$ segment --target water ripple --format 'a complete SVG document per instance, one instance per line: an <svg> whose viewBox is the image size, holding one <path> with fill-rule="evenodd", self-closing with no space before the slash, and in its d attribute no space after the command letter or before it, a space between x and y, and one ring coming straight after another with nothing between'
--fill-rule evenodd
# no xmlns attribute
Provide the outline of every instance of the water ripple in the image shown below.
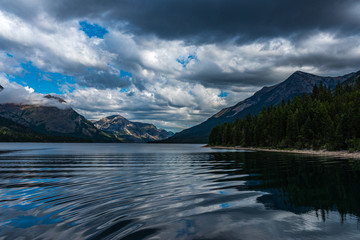
<svg viewBox="0 0 360 240"><path fill-rule="evenodd" d="M350 220L345 224L341 219L345 216L360 216L359 206L345 205L337 201L339 194L351 195L355 201L360 198L358 193L351 192L353 188L347 188L335 193L336 197L320 202L317 194L306 191L298 181L308 187L308 182L317 180L313 190L320 192L327 188L326 181L328 174L349 172L346 180L339 176L339 180L354 182L360 180L358 164L346 163L334 159L317 161L310 158L289 159L281 155L236 152L172 153L144 153L125 153L88 155L84 154L62 155L0 155L0 238L16 239L22 237L26 239L170 239L223 239L260 238L275 239L280 236L287 238L311 238L316 231L320 231L330 238L336 239L341 232L346 237L359 236L359 231L354 226L358 219ZM315 170L322 175L295 174L302 169L307 169L307 174ZM323 224L323 218L316 214L319 210L324 210L327 225ZM303 230L292 231L287 229L298 229L301 225ZM348 182L340 182L337 186L342 186ZM311 227L317 230L307 230Z"/></svg>

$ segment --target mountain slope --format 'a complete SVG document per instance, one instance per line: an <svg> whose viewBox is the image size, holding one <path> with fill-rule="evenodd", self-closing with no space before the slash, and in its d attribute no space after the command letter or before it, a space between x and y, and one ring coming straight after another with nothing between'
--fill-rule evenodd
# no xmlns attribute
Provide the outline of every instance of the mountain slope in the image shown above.
<svg viewBox="0 0 360 240"><path fill-rule="evenodd" d="M360 80L360 71L359 71L355 73L349 78L345 81L344 80L343 84L346 84L350 86L354 86L358 80L359 82Z"/></svg>
<svg viewBox="0 0 360 240"><path fill-rule="evenodd" d="M243 118L249 113L253 115L258 113L264 107L281 103L284 100L291 99L296 96L306 93L311 93L314 85L322 82L326 86L334 89L338 81L342 83L352 77L355 74L353 73L338 77L323 77L299 71L297 71L284 81L271 87L265 87L260 90L250 97L229 108L225 108L220 111L201 124L195 126L184 130L161 142L174 143L207 143L211 130L217 125L226 122L232 122L237 118Z"/></svg>
<svg viewBox="0 0 360 240"><path fill-rule="evenodd" d="M42 134L63 137L81 138L87 141L113 141L114 139L96 128L93 124L75 111L69 107L62 109L52 106L51 106L16 104L0 104L0 116L31 129L37 133Z"/></svg>
<svg viewBox="0 0 360 240"><path fill-rule="evenodd" d="M6 103L0 104L0 141L75 141L77 142L82 141L111 142L117 139L99 130L89 121L65 104L66 102L57 96L47 95L43 98L51 101L41 105L37 104L26 104ZM0 84L0 94L6 90Z"/></svg>
<svg viewBox="0 0 360 240"><path fill-rule="evenodd" d="M85 140L81 138L72 137L56 136L38 133L30 128L16 123L12 120L0 117L0 142L82 142L87 141L85 142L90 142L90 140Z"/></svg>
<svg viewBox="0 0 360 240"><path fill-rule="evenodd" d="M360 113L359 109L360 101L360 81L358 81L352 86L345 86L337 85L335 91L332 92L322 86L314 87L312 93L297 97L285 104L280 104L271 108L263 109L259 115L237 120L235 122L219 125L212 130L209 139L209 145L256 147L308 149L314 149L325 148L328 150L347 150L356 151L360 150Z"/></svg>
<svg viewBox="0 0 360 240"><path fill-rule="evenodd" d="M151 124L145 123L136 122L132 122L123 117L119 115L112 116L106 117L98 121L93 123L97 128L105 132L115 135L119 140L129 142L146 142L165 139L172 136L174 134L171 132L169 132L163 129L159 129L155 126Z"/></svg>

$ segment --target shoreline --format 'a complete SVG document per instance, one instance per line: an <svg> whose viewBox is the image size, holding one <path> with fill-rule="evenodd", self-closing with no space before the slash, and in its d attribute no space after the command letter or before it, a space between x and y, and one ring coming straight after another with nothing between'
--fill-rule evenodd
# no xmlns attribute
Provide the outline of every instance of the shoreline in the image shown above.
<svg viewBox="0 0 360 240"><path fill-rule="evenodd" d="M341 158L345 158L360 159L360 152L357 152L351 153L345 150L341 151L336 151L316 150L295 150L297 149L291 150L285 150L277 149L265 148L247 147L233 146L235 147L215 146L211 146L207 145L203 147L206 147L216 149L222 149L241 150L260 151L271 152L288 153L299 154L303 154L319 156L323 156Z"/></svg>

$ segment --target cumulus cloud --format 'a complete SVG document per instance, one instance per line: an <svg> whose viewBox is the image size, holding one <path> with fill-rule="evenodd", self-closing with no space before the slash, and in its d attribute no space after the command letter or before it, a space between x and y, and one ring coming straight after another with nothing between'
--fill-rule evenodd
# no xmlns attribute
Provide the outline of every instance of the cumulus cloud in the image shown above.
<svg viewBox="0 0 360 240"><path fill-rule="evenodd" d="M156 124L158 127L170 129L177 131L195 124L204 120L214 113L214 109L220 109L228 105L227 99L219 97L220 91L214 88L206 88L199 84L195 84L179 82L159 82L151 86L147 86L147 89L141 91L135 87L130 88L127 92L117 89L78 88L74 91L66 94L65 98L69 104L82 114L94 120L107 116L115 114L119 114L134 121L148 122Z"/></svg>
<svg viewBox="0 0 360 240"><path fill-rule="evenodd" d="M60 103L57 99L45 98L43 94L34 93L34 89L27 86L24 87L16 83L10 81L3 73L0 77L0 85L4 88L0 92L0 104L12 103L19 104L27 104L34 105L51 106L56 107L60 109L64 109L70 107L64 103Z"/></svg>
<svg viewBox="0 0 360 240"><path fill-rule="evenodd" d="M4 52L0 52L0 72L6 72L9 74L17 74L21 72L22 70L17 61L8 53Z"/></svg>
<svg viewBox="0 0 360 240"><path fill-rule="evenodd" d="M45 61L52 58L58 62L59 67L65 67L60 64L65 63L81 64L86 66L97 67L105 66L108 55L107 55L102 52L97 52L94 48L95 43L90 41L84 33L78 31L78 22L74 21L63 23L58 23L53 19L45 15L38 16L38 21L42 26L35 26L12 14L6 12L0 11L0 19L1 23L0 30L0 34L2 41L12 43L13 48L27 47L30 58L38 67L57 71L56 66L50 66L49 62Z"/></svg>
<svg viewBox="0 0 360 240"><path fill-rule="evenodd" d="M321 75L341 75L358 70L360 63L360 24L358 15L355 9L359 9L359 2L352 0L339 1L333 0L325 2L320 0L291 2L284 0L270 1L241 1L229 0L221 1L203 0L197 1L183 0L127 1L63 0L57 1L35 0L23 0L17 1L3 0L0 9L0 71L14 77L22 75L22 63L30 63L44 72L60 73L75 78L71 86L60 86L67 101L86 116L94 119L111 114L119 113L132 120L147 121L178 130L201 122L224 107L235 104L263 86L275 84L283 80L297 69ZM97 26L105 34L88 36L82 29L81 23L85 23L91 34L91 26ZM221 90L230 94L221 96Z"/></svg>
<svg viewBox="0 0 360 240"><path fill-rule="evenodd" d="M104 0L100 2L96 0L62 0L54 2L39 0L15 2L10 0L4 0L1 5L4 9L13 11L31 21L34 15L44 11L49 13L59 21L66 21L76 18L88 18L95 19L105 22L113 21L126 23L126 30L138 34L154 34L160 38L170 40L179 39L197 43L211 43L236 37L240 41L251 41L261 38L287 37L292 35L307 34L313 30L328 31L339 31L344 34L352 34L357 32L359 28L358 14L359 4L357 0L346 0L342 1L332 0L325 1L317 0L290 1L284 0L269 1L265 0L248 1L238 0L225 0L220 2L216 0L176 0L170 1L164 0L142 1L144 0L121 1Z"/></svg>
<svg viewBox="0 0 360 240"><path fill-rule="evenodd" d="M262 39L249 43L238 45L232 40L225 43L194 45L188 45L183 41L167 41L152 37L144 39L138 36L123 33L113 30L104 40L104 46L108 47L108 51L116 53L121 60L117 63L134 73L135 78L133 83L143 88L144 79L148 82L161 77L171 78L187 82L198 83L207 87L233 89L239 86L261 86L274 84L284 79L296 70L309 71L316 74L343 74L357 70L360 65L360 60L357 56L360 44L360 35L348 36L340 36L334 33L318 32L294 42L289 39L279 37L270 39ZM188 58L188 56L193 56L185 67L179 60ZM118 45L112 44L117 41Z"/></svg>
<svg viewBox="0 0 360 240"><path fill-rule="evenodd" d="M33 65L47 72L57 72L79 77L79 80L86 79L81 82L85 85L101 85L101 80L111 77L113 81L108 81L112 86L117 85L121 86L124 85L120 78L115 76L109 64L115 56L115 55L102 49L99 45L101 44L101 40L96 38L89 38L84 32L79 30L79 22L76 20L60 23L44 13L40 14L36 19L37 25L32 24L17 16L0 10L0 45L0 49L4 51L13 53L16 58L32 62ZM91 68L94 74L86 75ZM94 78L100 79L94 82Z"/></svg>

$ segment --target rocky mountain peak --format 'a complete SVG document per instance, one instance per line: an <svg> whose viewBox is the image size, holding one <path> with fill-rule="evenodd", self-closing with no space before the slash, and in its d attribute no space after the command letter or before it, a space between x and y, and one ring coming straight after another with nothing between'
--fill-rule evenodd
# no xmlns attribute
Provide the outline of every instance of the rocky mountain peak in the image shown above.
<svg viewBox="0 0 360 240"><path fill-rule="evenodd" d="M161 140L169 137L173 135L173 133L162 129L158 129L157 127L152 124L137 122L132 122L120 115L114 115L107 117L103 118L98 121L94 122L94 124L97 128L101 130L115 135L118 139L122 141L135 142L145 142L157 140Z"/></svg>
<svg viewBox="0 0 360 240"><path fill-rule="evenodd" d="M312 90L315 84L320 84L321 82L327 87L333 90L338 82L343 83L348 80L355 81L353 80L354 72L343 76L335 77L324 77L300 71L297 71L292 74L284 81L272 86L263 88L250 97L240 102L233 106L223 109L204 122L175 134L174 136L166 140L165 142L179 143L206 143L212 128L219 124L226 122L232 122L236 120L236 118L244 118L247 114L256 115L265 107L279 104L284 100L291 99L299 95L311 93Z"/></svg>
<svg viewBox="0 0 360 240"><path fill-rule="evenodd" d="M126 119L122 116L120 115L110 115L112 116L104 117L109 120Z"/></svg>
<svg viewBox="0 0 360 240"><path fill-rule="evenodd" d="M295 72L290 76L300 76L307 75L308 76L313 74L311 74L306 72L300 71L299 70Z"/></svg>
<svg viewBox="0 0 360 240"><path fill-rule="evenodd" d="M284 82L284 83L295 82L307 81L311 81L315 79L320 79L321 77L308 73L300 71L296 71L287 78Z"/></svg>
<svg viewBox="0 0 360 240"><path fill-rule="evenodd" d="M44 98L57 100L59 103L65 103L67 102L63 99L57 96L53 96L53 95L48 94L44 96Z"/></svg>
<svg viewBox="0 0 360 240"><path fill-rule="evenodd" d="M106 130L111 132L113 131L117 131L119 127L125 124L129 124L131 122L128 120L120 115L113 115L111 116L105 117L99 120L94 122L95 126L99 128L99 129Z"/></svg>

